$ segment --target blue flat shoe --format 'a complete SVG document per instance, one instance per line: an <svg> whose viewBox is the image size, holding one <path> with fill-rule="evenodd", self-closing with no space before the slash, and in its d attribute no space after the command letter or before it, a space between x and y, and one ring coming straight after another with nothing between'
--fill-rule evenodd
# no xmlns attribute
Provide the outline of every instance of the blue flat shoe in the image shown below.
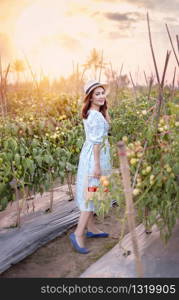
<svg viewBox="0 0 179 300"><path fill-rule="evenodd" d="M86 233L86 237L93 238L99 238L102 237L100 238L104 237L102 238L107 237L109 236L109 234L104 232L96 234L95 234L92 232L87 231Z"/></svg>
<svg viewBox="0 0 179 300"><path fill-rule="evenodd" d="M82 254L86 254L90 252L89 251L87 248L80 247L78 243L77 242L76 237L74 233L71 233L69 237L70 237L70 240L72 245L76 251Z"/></svg>

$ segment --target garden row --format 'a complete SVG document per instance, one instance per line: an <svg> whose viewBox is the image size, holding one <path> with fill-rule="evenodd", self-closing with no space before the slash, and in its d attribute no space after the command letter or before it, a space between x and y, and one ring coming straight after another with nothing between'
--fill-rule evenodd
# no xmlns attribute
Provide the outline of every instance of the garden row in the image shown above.
<svg viewBox="0 0 179 300"><path fill-rule="evenodd" d="M123 140L126 144L132 179L134 201L142 220L146 207L148 210L147 219L148 227L156 223L160 228L163 235L168 238L179 214L179 186L178 182L179 168L179 105L176 98L173 102L167 100L163 107L157 124L155 115L156 99L141 95L135 98L125 98L110 108L109 113L111 117L111 127L109 137L111 148L112 168L119 168L119 159L116 145L119 140ZM42 193L51 189L55 181L59 177L62 183L69 173L75 175L77 170L79 156L85 137L82 121L80 115L80 106L76 99L68 98L63 99L63 107L58 104L60 111L56 111L49 115L36 111L21 115L17 112L15 117L7 117L1 121L0 132L1 139L0 148L0 210L5 209L9 201L15 200L17 189L25 193L25 187L29 194ZM111 197L117 199L120 207L121 203L121 187L117 188L116 180L110 180L110 187L111 195L105 203L101 202L101 208L105 214L110 207L109 202Z"/></svg>

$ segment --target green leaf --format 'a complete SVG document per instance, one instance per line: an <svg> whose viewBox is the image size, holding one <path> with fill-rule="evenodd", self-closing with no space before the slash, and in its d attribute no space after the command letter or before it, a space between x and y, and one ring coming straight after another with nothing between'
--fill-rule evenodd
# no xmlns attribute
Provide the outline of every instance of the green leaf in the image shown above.
<svg viewBox="0 0 179 300"><path fill-rule="evenodd" d="M22 156L25 155L25 150L23 146L21 144L19 148L20 153Z"/></svg>
<svg viewBox="0 0 179 300"><path fill-rule="evenodd" d="M16 163L17 166L20 165L20 155L17 153L16 152L14 159Z"/></svg>
<svg viewBox="0 0 179 300"><path fill-rule="evenodd" d="M0 211L5 209L6 208L8 203L8 199L6 197L2 197L4 198L1 198L0 203Z"/></svg>
<svg viewBox="0 0 179 300"><path fill-rule="evenodd" d="M47 164L52 165L53 163L53 157L50 155L44 155L43 159Z"/></svg>
<svg viewBox="0 0 179 300"><path fill-rule="evenodd" d="M41 156L37 156L34 158L37 163L39 167L42 167L42 162L43 160Z"/></svg>
<svg viewBox="0 0 179 300"><path fill-rule="evenodd" d="M5 150L11 149L14 153L15 152L17 148L17 144L16 140L11 137L9 138L4 142L4 146Z"/></svg>
<svg viewBox="0 0 179 300"><path fill-rule="evenodd" d="M32 174L33 173L35 169L35 164L34 166L33 160L32 160L28 158L27 158L23 160L22 163L24 168L29 170L31 173Z"/></svg>
<svg viewBox="0 0 179 300"><path fill-rule="evenodd" d="M64 169L66 164L64 161L59 161L59 163L58 163L60 167Z"/></svg>

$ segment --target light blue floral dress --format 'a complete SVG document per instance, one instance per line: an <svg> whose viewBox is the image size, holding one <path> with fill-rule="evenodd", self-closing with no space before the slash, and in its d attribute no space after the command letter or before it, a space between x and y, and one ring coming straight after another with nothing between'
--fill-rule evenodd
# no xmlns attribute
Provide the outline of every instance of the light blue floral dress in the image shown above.
<svg viewBox="0 0 179 300"><path fill-rule="evenodd" d="M85 131L86 139L81 150L80 154L78 167L76 179L76 184L75 201L81 212L82 211L96 211L92 200L86 202L86 190L91 186L99 186L99 179L91 176L93 175L95 163L94 158L94 153L93 148L94 144L101 144L100 157L100 161L101 175L110 175L112 170L111 164L110 145L108 140L108 136L109 124L105 118L103 117L102 113L96 110L90 109L88 111L88 115L87 119L83 119L83 122Z"/></svg>

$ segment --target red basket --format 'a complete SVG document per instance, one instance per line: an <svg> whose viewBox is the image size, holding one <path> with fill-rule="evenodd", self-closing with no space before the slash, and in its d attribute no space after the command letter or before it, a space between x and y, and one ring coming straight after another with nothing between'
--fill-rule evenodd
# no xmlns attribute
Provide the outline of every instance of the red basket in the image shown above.
<svg viewBox="0 0 179 300"><path fill-rule="evenodd" d="M96 192L98 189L98 187L94 186L92 187L88 187L88 191L91 192Z"/></svg>
<svg viewBox="0 0 179 300"><path fill-rule="evenodd" d="M88 187L88 192L96 192L98 189L99 188L95 186L93 187ZM109 192L109 189L108 188L104 188L103 192L104 191L105 192Z"/></svg>

